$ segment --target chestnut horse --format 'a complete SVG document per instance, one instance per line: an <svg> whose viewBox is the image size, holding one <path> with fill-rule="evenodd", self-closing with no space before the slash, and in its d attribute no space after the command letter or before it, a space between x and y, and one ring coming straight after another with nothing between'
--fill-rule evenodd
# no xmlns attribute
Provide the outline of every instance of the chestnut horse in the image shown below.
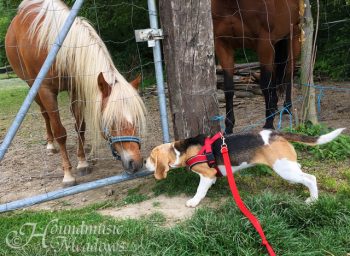
<svg viewBox="0 0 350 256"><path fill-rule="evenodd" d="M289 110L291 107L291 81L294 68L295 60L300 54L299 4L299 0L211 0L214 32L215 53L224 71L224 86L226 105L226 115L225 124L227 133L231 133L235 122L233 107L234 86L233 82L234 66L234 49L241 48L250 48L256 51L259 59L261 71L260 84L265 100L266 110L266 122L263 128L274 129L273 122L277 107L278 98L277 93L277 89L282 89L286 91L286 95L284 106Z"/></svg>
<svg viewBox="0 0 350 256"><path fill-rule="evenodd" d="M91 136L92 147L96 149L104 139L109 142L113 155L121 160L125 171L134 172L141 168L143 163L140 151L140 141L136 133L141 133L145 126L145 107L136 89L124 79L115 67L106 46L93 28L85 19L77 17L74 22L56 58L55 62L43 82L35 99L40 107L45 121L47 133L47 150L53 150L53 140L55 139L59 145L64 173L63 186L75 185L75 179L71 172L71 166L66 147L66 130L61 122L57 100L58 93L65 90L69 92L71 100L70 108L76 120L75 127L78 134L78 147L77 151L78 161L77 170L86 170L88 166L84 150L85 133L85 125ZM8 59L15 73L31 87L46 57L51 46L69 14L69 8L59 0L25 0L20 4L17 14L14 18L7 32L5 44Z"/></svg>

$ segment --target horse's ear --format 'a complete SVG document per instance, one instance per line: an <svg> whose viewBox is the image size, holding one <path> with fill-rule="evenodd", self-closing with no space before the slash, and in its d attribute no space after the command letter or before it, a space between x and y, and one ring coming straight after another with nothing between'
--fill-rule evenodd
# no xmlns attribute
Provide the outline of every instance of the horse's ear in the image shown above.
<svg viewBox="0 0 350 256"><path fill-rule="evenodd" d="M142 80L141 74L139 74L134 80L130 82L131 85L137 90L138 90Z"/></svg>
<svg viewBox="0 0 350 256"><path fill-rule="evenodd" d="M100 74L98 76L98 85L100 90L102 94L102 97L105 98L109 96L111 92L111 86L106 82L102 72L100 72Z"/></svg>

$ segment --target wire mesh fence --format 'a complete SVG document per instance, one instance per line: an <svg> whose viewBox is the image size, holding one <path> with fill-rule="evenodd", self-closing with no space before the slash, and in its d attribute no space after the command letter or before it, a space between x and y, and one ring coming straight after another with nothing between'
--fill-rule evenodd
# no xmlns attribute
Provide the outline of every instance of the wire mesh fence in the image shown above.
<svg viewBox="0 0 350 256"><path fill-rule="evenodd" d="M125 1L112 0L101 2L89 0L84 5L80 14L88 19L96 30L98 35L107 46L116 67L128 81L133 80L138 74L142 74L141 95L147 109L147 133L140 134L142 141L142 153L145 157L153 147L162 143L158 104L154 87L150 87L155 81L153 55L146 43L135 43L134 30L149 27L147 3L141 0ZM349 38L340 36L349 31L349 4L345 2L339 5L332 2L325 2L320 5L320 22L318 36L316 66L315 72L317 95L317 104L319 111L319 120L333 127L348 127L350 122L349 107L350 86L349 82ZM3 203L37 194L46 193L60 188L63 175L57 144L55 154L46 150L47 141L44 122L41 109L37 104L33 104L23 124L0 166L0 202ZM252 51L244 49L236 51L236 62L246 67L238 68L235 76L236 96L234 103L236 122L234 132L241 132L256 128L261 128L265 121L264 99L258 85L259 73L256 54ZM0 139L5 134L28 90L28 86L20 79L0 79ZM82 177L77 177L78 184L117 174L122 170L122 165L114 160L106 143L92 153L91 138L86 137L85 153L89 156L88 161L93 168L92 174ZM67 131L67 147L74 173L79 161L76 156L78 135L75 130L75 121L72 116L70 95L63 91L59 96L59 111L63 124ZM300 85L295 77L293 98L294 116L277 116L275 123L285 127L295 123L303 99L300 90ZM1 29L6 32L10 19L15 15L19 1L2 1L1 11L8 20L1 20ZM106 198L105 191L87 193L83 198L78 196L70 197L71 204L82 204ZM220 116L214 121L223 123L225 100L223 95L219 94ZM0 41L0 67L9 64L4 56L5 43ZM204 106L206 101L200 90L193 98L194 100L199 97ZM90 57L97 61L101 57L96 55ZM5 74L3 78L7 78L13 74ZM6 33L1 32L1 41ZM70 6L74 1L66 1ZM79 75L84 76L91 74L85 73Z"/></svg>
<svg viewBox="0 0 350 256"><path fill-rule="evenodd" d="M142 79L140 89L146 105L155 104L151 113L147 114L146 118L150 121L150 132L156 130L156 139L147 137L146 133L138 133L137 128L134 135L141 136L143 155L152 147L162 142L159 115L159 110L155 97L149 97L154 90L146 90L147 86L154 84L154 64L151 58L153 52L143 44L136 44L134 37L134 30L136 26L149 27L148 19L149 13L144 3L134 2L120 2L116 4L106 3L99 5L94 2L86 3L82 12L84 14L93 16L92 22L97 31L97 36L103 38L101 31L110 36L104 41L112 55L116 68L130 81L140 74ZM1 163L2 183L4 188L1 192L1 202L6 202L31 195L48 192L61 187L60 182L63 175L61 168L61 160L59 156L57 142L54 149L47 151L47 136L45 132L46 128L42 114L50 112L33 104L19 132L8 151L5 158ZM82 159L76 158L77 144L81 139L76 132L77 121L71 116L74 111L74 104L82 100L84 105L93 104L102 105L101 99L91 100L84 98L74 98L74 89L71 93L63 92L59 93L58 102L58 107L52 111L60 114L62 122L67 132L67 149L75 175L75 167L79 165ZM94 168L93 174L88 177L77 178L79 183L106 177L120 173L123 168L113 157L106 142L92 152L91 139L87 136L87 141L84 152L88 158L88 164ZM24 97L28 91L28 86L20 79L15 78L10 80L3 80L2 86L1 129L1 138L7 129L13 119ZM77 52L86 50L88 56L84 64L96 65L101 58L110 56L101 56L101 52L93 51L96 46L103 48L102 41L94 40L87 42L81 37L82 44L78 45L73 44L73 35L68 35L68 39L62 46L62 51L67 53L72 48ZM81 71L74 74L73 70L65 70L61 73L64 77L59 82L58 90L76 86L79 79L89 83L86 79L92 76L97 87L98 72L91 72L91 67L85 66ZM58 5L48 6L47 16L52 13L54 22L62 18L65 7ZM124 81L117 74L116 81L109 79L108 73L112 71L104 67L99 71L104 73L109 84L117 86L123 86L117 82ZM5 3L5 11L11 19L15 14L15 4ZM109 103L117 105L122 101L126 104L133 100L124 94ZM122 15L121 20L108 20L109 15L105 16L111 10ZM16 46L16 50L20 51L28 47L39 48L28 41ZM130 128L122 126L108 132L118 134ZM20 66L16 72L19 76L27 72L26 67ZM132 113L128 113L127 109L118 113L132 119ZM51 77L50 83L45 86L56 83L57 73ZM32 77L21 76L31 84ZM60 26L50 28L57 34ZM95 130L96 133L105 133L104 128ZM58 136L54 133L54 139L58 140L66 135ZM23 186L14 186L16 182L27 184ZM59 57L58 56L52 72L58 65ZM66 65L75 68L67 59ZM98 20L103 15L107 19L103 21ZM78 22L88 26L81 18ZM109 32L105 26L109 21ZM130 112L135 110L135 106L131 106ZM4 52L5 44L0 48ZM132 150L128 157L133 157ZM135 20L139 20L135 26ZM94 35L93 31L88 32ZM73 59L79 56L75 55ZM65 79L69 80L67 84Z"/></svg>
<svg viewBox="0 0 350 256"><path fill-rule="evenodd" d="M349 65L348 38L344 36L349 28L348 14L350 5L345 1L322 1L318 6L318 1L311 1L316 33L316 55L314 75L315 85L304 84L300 81L301 65L299 58L294 59L296 67L294 71L294 79L290 81L293 85L292 95L293 99L293 115L283 116L284 95L279 95L278 111L275 126L280 128L299 124L300 112L304 98L301 91L302 87L311 87L316 88L316 102L319 121L327 123L331 116L340 120L341 126L347 123L341 121L350 117L345 113L349 106L347 101L334 102L334 97L340 98L349 96ZM235 41L235 70L234 79L236 99L234 99L234 111L238 111L235 132L246 131L263 125L265 120L262 115L264 110L261 106L265 102L256 94L262 94L259 89L260 65L271 65L262 61L254 50L248 48L254 48L265 40L274 45L274 66L275 72L279 65L291 61L290 55L293 54L293 49L288 49L289 53L288 60L276 60L278 40L273 35L273 31L270 26L270 38L261 38L257 35L252 35L252 28L242 22L249 23L251 18L257 13L264 17L268 16L266 9L262 8L242 6L237 2L237 6L216 15L218 20L222 19L231 22L231 30L222 35L218 32L217 38L229 41ZM285 38L298 38L298 41L303 41L304 31L297 33L290 29L288 34ZM276 16L277 18L283 16L282 20L292 22L290 13L293 13L293 9L289 8L289 16L281 11ZM219 73L218 80L223 90L224 84L223 73ZM225 99L222 94L219 99L224 106ZM247 100L249 105L255 105L251 110L247 110ZM276 24L280 31L283 23ZM243 49L236 45L247 46ZM288 69L284 69L285 76ZM270 86L274 86L270 80ZM334 127L334 123L328 124ZM250 114L248 119L246 113ZM339 113L339 118L338 116L334 112ZM319 14L317 11L319 5ZM257 100L258 104L253 102ZM243 115L244 119L239 117Z"/></svg>

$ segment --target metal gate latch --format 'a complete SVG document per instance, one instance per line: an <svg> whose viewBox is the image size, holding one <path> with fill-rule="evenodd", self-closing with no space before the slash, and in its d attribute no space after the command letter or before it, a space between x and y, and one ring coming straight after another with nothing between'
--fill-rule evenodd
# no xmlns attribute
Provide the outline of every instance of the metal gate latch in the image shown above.
<svg viewBox="0 0 350 256"><path fill-rule="evenodd" d="M142 29L140 30L135 30L135 36L136 42L143 42L147 41L148 43L148 47L154 47L155 45L155 40L159 40L164 39L163 30L161 29Z"/></svg>

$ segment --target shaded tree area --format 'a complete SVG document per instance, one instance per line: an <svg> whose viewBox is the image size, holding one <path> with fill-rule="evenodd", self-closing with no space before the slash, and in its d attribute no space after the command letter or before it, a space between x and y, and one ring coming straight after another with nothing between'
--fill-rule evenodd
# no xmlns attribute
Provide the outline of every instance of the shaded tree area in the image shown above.
<svg viewBox="0 0 350 256"><path fill-rule="evenodd" d="M326 77L337 80L350 80L350 0L320 0L320 6L319 27L317 39L317 53L314 73L316 77ZM316 7L317 3L316 0L311 1L314 20L316 21Z"/></svg>
<svg viewBox="0 0 350 256"><path fill-rule="evenodd" d="M143 0L132 0L128 1L120 0L108 0L104 1L86 0L80 15L86 17L94 26L99 32L106 44L112 55L116 65L127 77L132 76L141 71L141 62L143 72L153 69L152 51L149 50L146 43L136 44L134 37L134 29L149 28L147 5L147 1ZM315 76L339 80L349 80L350 76L350 0L320 0L320 23L317 40L317 56L315 68ZM15 13L20 0L0 0L0 66L4 66L7 62L4 47L4 38L8 25ZM316 0L311 0L312 5L313 15L316 18ZM241 53L236 60L246 61L246 55ZM65 2L71 6L74 0L66 0ZM252 59L248 53L249 62Z"/></svg>
<svg viewBox="0 0 350 256"><path fill-rule="evenodd" d="M106 44L113 58L114 62L117 67L128 79L141 72L150 72L154 68L152 51L147 47L147 43L135 43L134 30L137 29L149 28L149 23L147 5L147 1L141 0L126 1L118 0L109 0L103 1L89 0L85 0L82 9L79 13L79 15L87 18L98 32L103 40ZM21 1L19 0L0 0L0 66L7 64L4 46L4 39L8 25L15 14L17 7ZM67 0L66 2L69 6L73 6L74 0Z"/></svg>

